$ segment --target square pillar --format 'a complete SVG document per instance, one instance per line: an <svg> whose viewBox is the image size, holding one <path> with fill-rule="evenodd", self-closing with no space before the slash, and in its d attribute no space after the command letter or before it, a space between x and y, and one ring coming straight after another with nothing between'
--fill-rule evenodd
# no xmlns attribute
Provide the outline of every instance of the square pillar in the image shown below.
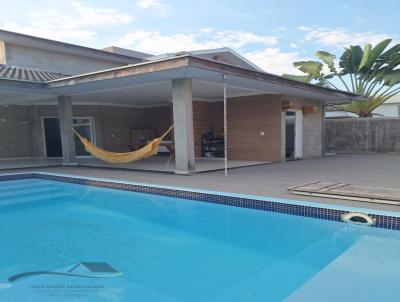
<svg viewBox="0 0 400 302"><path fill-rule="evenodd" d="M75 145L74 135L72 131L73 122L72 103L70 96L58 96L58 104L60 123L60 130L62 147L63 161L63 165L72 165L76 164Z"/></svg>
<svg viewBox="0 0 400 302"><path fill-rule="evenodd" d="M194 148L193 125L193 115L192 92L192 79L188 78L172 79L172 99L173 107L174 129L175 157L175 174L189 175L195 173L195 159Z"/></svg>
<svg viewBox="0 0 400 302"><path fill-rule="evenodd" d="M43 158L45 157L44 148L45 145L43 137L41 121L38 105L32 105L30 108L30 113L32 124L32 135L33 153L32 155L37 158Z"/></svg>

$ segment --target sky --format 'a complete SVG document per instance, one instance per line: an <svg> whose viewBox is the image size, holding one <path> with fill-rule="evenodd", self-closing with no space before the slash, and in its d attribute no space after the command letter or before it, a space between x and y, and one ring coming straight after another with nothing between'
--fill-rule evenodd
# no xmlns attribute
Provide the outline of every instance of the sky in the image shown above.
<svg viewBox="0 0 400 302"><path fill-rule="evenodd" d="M318 1L311 0L237 1L200 0L196 1L152 0L95 0L16 0L3 3L0 13L0 28L3 29L100 49L113 45L152 54L225 47L232 48L268 72L280 75L284 73L297 73L291 62L312 59L316 50L324 50L339 55L345 46L369 43L374 44L385 38L391 38L400 43L399 0L388 0L374 1L370 0Z"/></svg>

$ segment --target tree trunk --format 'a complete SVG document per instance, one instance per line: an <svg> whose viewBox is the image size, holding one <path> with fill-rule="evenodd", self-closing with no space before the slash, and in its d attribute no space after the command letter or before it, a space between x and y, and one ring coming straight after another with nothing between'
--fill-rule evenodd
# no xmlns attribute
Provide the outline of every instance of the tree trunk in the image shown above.
<svg viewBox="0 0 400 302"><path fill-rule="evenodd" d="M361 112L363 113L359 113L359 118L368 118L372 117L372 112L365 113Z"/></svg>

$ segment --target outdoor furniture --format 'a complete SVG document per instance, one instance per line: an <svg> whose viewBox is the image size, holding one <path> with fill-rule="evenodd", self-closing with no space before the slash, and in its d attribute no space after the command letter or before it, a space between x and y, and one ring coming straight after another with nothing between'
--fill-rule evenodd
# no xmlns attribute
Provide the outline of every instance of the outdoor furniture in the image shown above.
<svg viewBox="0 0 400 302"><path fill-rule="evenodd" d="M138 150L139 149L144 146L150 141L157 137L157 132L156 128L131 128L130 131L130 146L132 151Z"/></svg>

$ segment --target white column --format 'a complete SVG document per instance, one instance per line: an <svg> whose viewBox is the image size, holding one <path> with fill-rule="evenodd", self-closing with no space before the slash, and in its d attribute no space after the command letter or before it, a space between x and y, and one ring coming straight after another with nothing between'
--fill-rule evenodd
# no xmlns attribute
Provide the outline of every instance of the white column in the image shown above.
<svg viewBox="0 0 400 302"><path fill-rule="evenodd" d="M194 138L193 135L193 115L192 92L192 79L188 78L183 78L172 80L172 99L173 107L174 129L175 157L175 173L178 174L189 175L195 172Z"/></svg>
<svg viewBox="0 0 400 302"><path fill-rule="evenodd" d="M303 113L301 109L295 111L295 149L294 151L295 155L295 159L302 159L303 157Z"/></svg>
<svg viewBox="0 0 400 302"><path fill-rule="evenodd" d="M325 142L326 124L325 114L326 110L325 103L323 103L321 108L322 114L322 132L321 130L322 134L321 151L323 158L325 155Z"/></svg>
<svg viewBox="0 0 400 302"><path fill-rule="evenodd" d="M44 149L45 145L43 137L42 129L41 120L38 107L37 105L32 105L30 108L30 113L32 124L32 134L33 152L33 156L37 158L44 158L45 156Z"/></svg>
<svg viewBox="0 0 400 302"><path fill-rule="evenodd" d="M58 96L58 103L60 123L60 128L62 148L63 160L63 165L71 165L76 164L75 145L74 135L72 131L73 121L72 102L70 96Z"/></svg>

